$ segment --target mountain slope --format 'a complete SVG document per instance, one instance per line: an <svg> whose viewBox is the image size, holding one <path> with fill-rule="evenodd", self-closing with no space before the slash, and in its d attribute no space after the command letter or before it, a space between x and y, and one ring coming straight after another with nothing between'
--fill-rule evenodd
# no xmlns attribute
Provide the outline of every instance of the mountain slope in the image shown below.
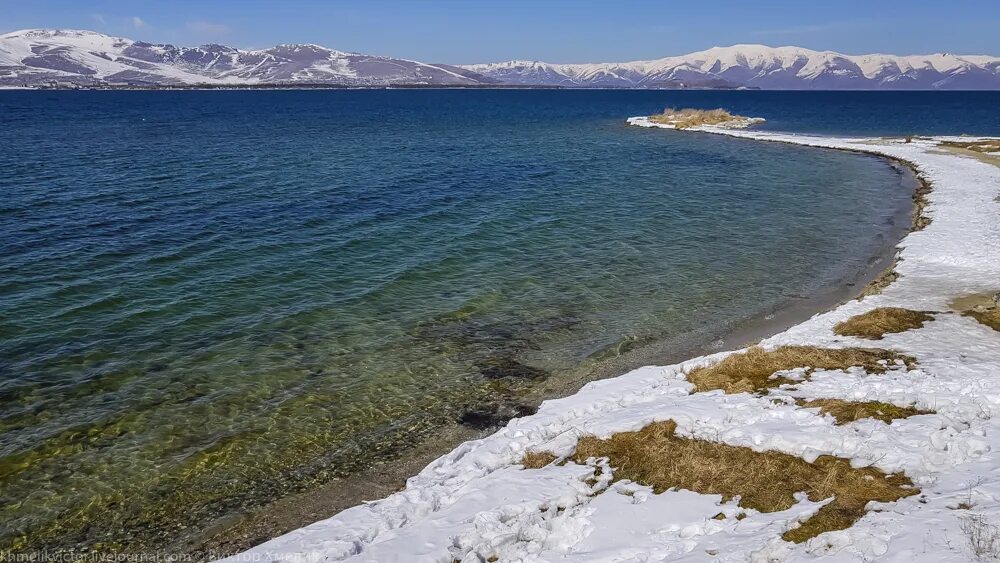
<svg viewBox="0 0 1000 563"><path fill-rule="evenodd" d="M191 48L149 43L78 30L26 30L0 35L0 85L42 85L53 82L87 85L103 84L175 85L212 84L320 84L362 86L381 86L393 84L469 85L481 83L471 71L426 64L409 60L342 52L315 45L281 45L262 50L242 50L221 45L206 45Z"/></svg>
<svg viewBox="0 0 1000 563"><path fill-rule="evenodd" d="M485 64L463 65L465 69L511 84L532 85L557 85L581 87L614 87L635 88L673 86L737 86L766 89L1000 89L1000 58L987 56L962 56L947 54L921 56L867 55L851 56L828 51L821 52L797 47L769 47L761 45L736 45L731 47L717 47L701 52L649 61L593 64L552 64L541 62L514 61Z"/></svg>

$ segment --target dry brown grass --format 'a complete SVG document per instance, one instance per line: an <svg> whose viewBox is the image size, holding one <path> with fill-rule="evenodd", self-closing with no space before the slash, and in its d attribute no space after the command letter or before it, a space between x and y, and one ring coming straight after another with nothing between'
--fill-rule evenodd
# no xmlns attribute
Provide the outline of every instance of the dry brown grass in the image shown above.
<svg viewBox="0 0 1000 563"><path fill-rule="evenodd" d="M525 469L536 469L544 467L554 462L557 458L555 454L545 451L540 452L526 452L523 457L521 463Z"/></svg>
<svg viewBox="0 0 1000 563"><path fill-rule="evenodd" d="M799 543L824 532L848 528L864 515L866 504L871 501L891 502L919 492L904 475L887 475L873 468L852 468L848 460L824 455L811 464L798 457L774 451L756 452L748 448L680 437L675 434L676 424L672 421L651 424L637 432L618 433L605 440L585 436L578 443L573 459L582 464L589 458L608 457L616 480L627 479L649 486L657 493L673 488L685 489L704 494L720 494L726 501L739 495L741 507L767 512L785 510L795 505L794 493L805 492L813 502L831 498L835 499L799 527L785 532L783 539Z"/></svg>
<svg viewBox="0 0 1000 563"><path fill-rule="evenodd" d="M688 380L694 384L697 392L720 389L728 393L753 392L769 389L792 381L780 377L771 378L775 372L801 367L813 369L846 369L853 366L859 366L871 373L884 373L887 367L879 361L893 362L900 359L912 368L916 359L883 349L855 348L832 349L809 346L783 346L771 351L755 346L741 353L732 354L716 364L692 370L688 375Z"/></svg>
<svg viewBox="0 0 1000 563"><path fill-rule="evenodd" d="M1000 331L1000 306L982 310L971 310L963 312L962 315L970 317L976 320L980 323L993 329L993 330Z"/></svg>
<svg viewBox="0 0 1000 563"><path fill-rule="evenodd" d="M935 319L930 313L895 307L881 307L855 316L834 326L833 333L843 336L854 336L876 340L881 339L888 333L898 333L913 329L922 328L924 323Z"/></svg>
<svg viewBox="0 0 1000 563"><path fill-rule="evenodd" d="M973 141L942 141L941 144L943 146L967 150L980 153L1000 153L1000 138L995 140Z"/></svg>
<svg viewBox="0 0 1000 563"><path fill-rule="evenodd" d="M1000 293L994 292L986 292L962 296L953 300L949 305L955 310L960 311L963 316L971 317L980 323L995 330L1000 332Z"/></svg>
<svg viewBox="0 0 1000 563"><path fill-rule="evenodd" d="M992 291L968 294L953 299L949 304L952 309L962 312L970 310L984 310L996 307L1000 307L1000 293Z"/></svg>
<svg viewBox="0 0 1000 563"><path fill-rule="evenodd" d="M941 142L940 147L946 151L951 153L973 158L985 163L1000 167L1000 150L996 149L1000 146L1000 138L992 141L962 142Z"/></svg>
<svg viewBox="0 0 1000 563"><path fill-rule="evenodd" d="M836 421L836 425L841 425L865 418L871 418L883 421L888 424L893 420L923 414L933 414L933 411L920 410L913 407L901 407L887 403L875 401L859 402L854 402L837 399L818 399L806 401L802 400L796 402L799 406L807 408L819 408L822 414L830 414Z"/></svg>
<svg viewBox="0 0 1000 563"><path fill-rule="evenodd" d="M734 115L723 109L704 110L687 108L683 109L666 108L662 114L654 115L648 118L651 122L672 125L678 129L686 129L692 127L704 125L715 125L739 119L747 119L742 116Z"/></svg>

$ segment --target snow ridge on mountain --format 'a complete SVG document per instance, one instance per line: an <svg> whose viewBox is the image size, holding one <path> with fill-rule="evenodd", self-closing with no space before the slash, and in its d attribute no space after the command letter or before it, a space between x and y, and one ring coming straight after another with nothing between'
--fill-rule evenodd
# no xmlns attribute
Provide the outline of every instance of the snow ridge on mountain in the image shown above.
<svg viewBox="0 0 1000 563"><path fill-rule="evenodd" d="M429 64L411 60L346 52L311 44L285 44L261 50L245 50L217 44L188 47L150 43L83 30L32 29L0 35L0 86L97 86L112 85L167 86L326 85L372 87L403 85L454 86L522 86L631 88L877 89L1000 89L1000 57L941 54L921 56L851 55L793 47L769 47L761 45L736 45L648 61L588 64L553 64L535 61L519 61L466 65Z"/></svg>

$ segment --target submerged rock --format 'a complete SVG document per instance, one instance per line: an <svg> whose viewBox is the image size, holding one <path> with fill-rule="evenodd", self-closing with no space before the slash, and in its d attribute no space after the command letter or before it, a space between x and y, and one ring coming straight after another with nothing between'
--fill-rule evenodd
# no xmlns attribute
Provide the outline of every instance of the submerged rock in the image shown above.
<svg viewBox="0 0 1000 563"><path fill-rule="evenodd" d="M537 408L524 404L505 401L473 407L467 410L457 419L458 424L480 430L503 426L512 419L535 414Z"/></svg>
<svg viewBox="0 0 1000 563"><path fill-rule="evenodd" d="M604 361L619 357L645 345L655 342L657 338L646 336L642 336L628 335L615 342L603 347L587 356L587 359L595 361Z"/></svg>

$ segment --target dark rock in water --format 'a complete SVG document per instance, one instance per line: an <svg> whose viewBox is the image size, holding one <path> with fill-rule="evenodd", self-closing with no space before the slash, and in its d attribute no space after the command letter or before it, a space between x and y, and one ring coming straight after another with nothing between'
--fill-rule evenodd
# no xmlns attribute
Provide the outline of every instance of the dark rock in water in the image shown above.
<svg viewBox="0 0 1000 563"><path fill-rule="evenodd" d="M492 357L477 362L476 366L484 377L491 379L511 378L524 379L540 379L549 375L546 371L523 364L509 357Z"/></svg>
<svg viewBox="0 0 1000 563"><path fill-rule="evenodd" d="M415 338L441 348L455 346L466 351L485 348L492 350L513 353L524 350L539 350L539 345L534 341L540 336L573 329L582 322L579 318L565 315L525 322L491 322L465 316L453 312L420 324L411 332Z"/></svg>
<svg viewBox="0 0 1000 563"><path fill-rule="evenodd" d="M528 405L509 402L501 402L484 405L471 408L462 414L457 420L459 424L476 429L481 430L502 426L512 419L530 415L536 413L537 409Z"/></svg>

